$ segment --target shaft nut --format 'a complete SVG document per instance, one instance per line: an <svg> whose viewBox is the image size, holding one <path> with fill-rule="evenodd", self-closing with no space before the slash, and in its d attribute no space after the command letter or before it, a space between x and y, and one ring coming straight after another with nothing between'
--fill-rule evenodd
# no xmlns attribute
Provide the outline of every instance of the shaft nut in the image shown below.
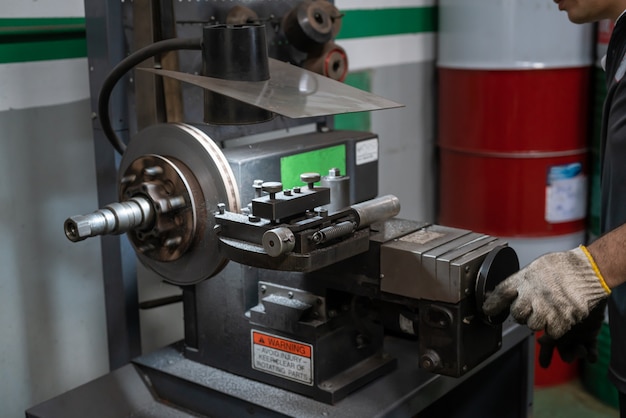
<svg viewBox="0 0 626 418"><path fill-rule="evenodd" d="M92 229L90 219L89 217L82 215L77 215L69 218L65 221L64 226L65 234L68 239L73 242L77 242L85 239L92 236Z"/></svg>

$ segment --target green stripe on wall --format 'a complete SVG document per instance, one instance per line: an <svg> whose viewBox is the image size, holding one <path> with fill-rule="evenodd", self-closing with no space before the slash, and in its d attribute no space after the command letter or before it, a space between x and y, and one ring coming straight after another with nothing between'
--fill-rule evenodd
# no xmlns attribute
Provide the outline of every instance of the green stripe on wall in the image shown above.
<svg viewBox="0 0 626 418"><path fill-rule="evenodd" d="M5 19L0 19L0 42L2 42L2 38L9 36L32 35L47 35L57 33L61 33L65 34L70 33L81 33L84 37L85 31L85 18L13 18L11 19L7 18Z"/></svg>
<svg viewBox="0 0 626 418"><path fill-rule="evenodd" d="M19 18L17 19L0 19L0 63L7 63L37 61L86 57L87 53L85 34L85 18Z"/></svg>
<svg viewBox="0 0 626 418"><path fill-rule="evenodd" d="M86 47L86 39L81 39L41 40L30 40L25 42L9 43L0 43L0 64L23 62L65 59L86 57L87 48Z"/></svg>
<svg viewBox="0 0 626 418"><path fill-rule="evenodd" d="M344 12L341 29L337 37L339 39L392 35L431 32L437 32L438 9L434 6L429 7L405 8L371 9L355 10L348 10Z"/></svg>

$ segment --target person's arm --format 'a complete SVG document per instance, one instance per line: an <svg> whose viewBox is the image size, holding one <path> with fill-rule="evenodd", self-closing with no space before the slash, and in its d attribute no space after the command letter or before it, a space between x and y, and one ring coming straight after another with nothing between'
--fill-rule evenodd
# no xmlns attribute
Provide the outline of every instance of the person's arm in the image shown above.
<svg viewBox="0 0 626 418"><path fill-rule="evenodd" d="M626 282L626 223L602 236L592 243L587 248L603 277L608 287L613 288L625 282Z"/></svg>

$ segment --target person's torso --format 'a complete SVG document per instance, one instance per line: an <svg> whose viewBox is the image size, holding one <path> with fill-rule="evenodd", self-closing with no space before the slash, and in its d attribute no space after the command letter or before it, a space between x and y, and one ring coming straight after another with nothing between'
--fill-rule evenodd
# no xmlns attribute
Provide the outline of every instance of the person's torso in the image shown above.
<svg viewBox="0 0 626 418"><path fill-rule="evenodd" d="M616 24L607 50L606 69L607 94L604 107L601 150L603 166L601 176L601 232L607 232L626 222L626 18L621 18ZM626 284L613 290L609 303L609 319L611 331L611 363L610 374L612 379L620 391L626 393ZM626 247L624 253L626 257Z"/></svg>

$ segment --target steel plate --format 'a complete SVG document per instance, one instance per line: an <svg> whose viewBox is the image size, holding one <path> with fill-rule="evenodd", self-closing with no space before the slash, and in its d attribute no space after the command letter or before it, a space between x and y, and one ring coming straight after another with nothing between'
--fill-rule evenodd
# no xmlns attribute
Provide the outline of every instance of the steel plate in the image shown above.
<svg viewBox="0 0 626 418"><path fill-rule="evenodd" d="M297 118L326 116L354 112L371 111L405 106L392 101L350 86L304 69L281 61L269 58L270 80L256 82L227 80L173 71L143 68L137 70L151 72L161 76L168 77L195 85L290 118Z"/></svg>
<svg viewBox="0 0 626 418"><path fill-rule="evenodd" d="M191 244L185 253L174 261L159 261L137 252L137 256L142 263L171 283L182 285L195 284L214 275L221 270L227 261L218 251L218 239L213 230L215 223L213 212L217 210L217 203L224 203L229 211L238 212L240 207L239 193L233 173L228 162L219 148L205 133L191 126L183 124L162 124L151 126L139 132L131 141L121 160L119 171L120 177L125 173L132 162L143 156L153 154L174 159L183 164L193 174L200 189L192 193L200 198L195 203L197 219L196 234Z"/></svg>

